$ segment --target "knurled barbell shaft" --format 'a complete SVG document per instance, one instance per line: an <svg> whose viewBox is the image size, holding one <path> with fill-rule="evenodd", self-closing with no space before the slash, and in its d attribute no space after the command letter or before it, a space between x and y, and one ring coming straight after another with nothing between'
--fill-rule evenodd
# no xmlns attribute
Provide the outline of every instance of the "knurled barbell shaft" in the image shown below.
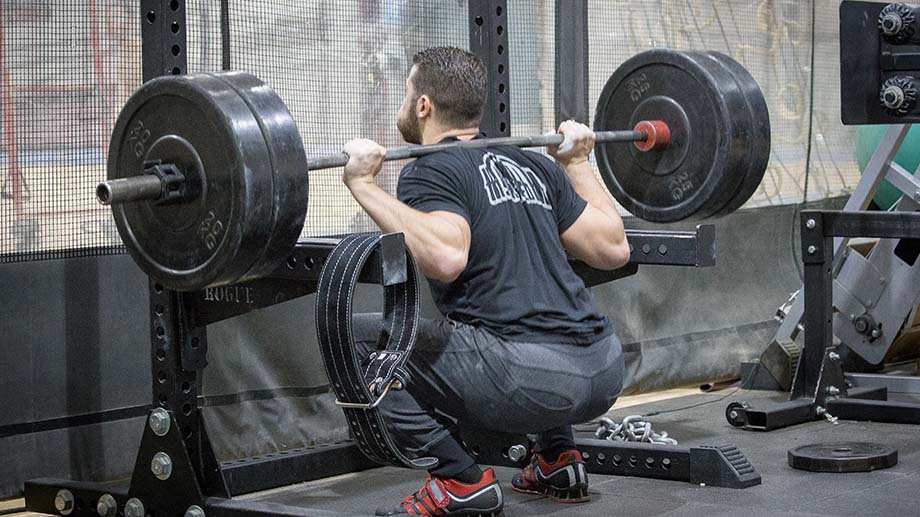
<svg viewBox="0 0 920 517"><path fill-rule="evenodd" d="M419 157L440 151L457 147L468 148L477 148L506 145L526 148L558 145L563 142L564 137L561 133L536 136L508 137L488 138L438 144L399 147L387 149L384 161L402 160ZM161 180L155 175L140 175L132 177L105 181L98 184L96 191L97 200L104 205L109 205L141 200L156 200L161 196L163 190ZM641 142L649 140L649 132L644 130L595 131L595 142L600 144L609 143L618 143ZM342 167L348 162L348 156L342 152L328 155L308 158L309 171ZM658 143L657 150L663 145L667 145L667 141Z"/></svg>
<svg viewBox="0 0 920 517"><path fill-rule="evenodd" d="M415 158L440 151L457 147L468 148L478 148L507 145L524 148L533 147L543 147L561 144L564 138L562 134L550 134L537 136L503 137L487 138L438 144L399 147L387 149L384 161L391 161ZM595 142L600 143L627 142L645 141L649 134L645 131L628 131L608 131L595 133ZM309 170L317 170L342 167L348 162L348 156L343 153L338 153L315 158L308 158Z"/></svg>

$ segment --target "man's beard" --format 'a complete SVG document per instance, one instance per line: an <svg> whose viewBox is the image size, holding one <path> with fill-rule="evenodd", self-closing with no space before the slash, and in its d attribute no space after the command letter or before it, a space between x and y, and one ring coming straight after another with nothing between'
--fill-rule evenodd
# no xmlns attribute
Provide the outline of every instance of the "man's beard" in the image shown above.
<svg viewBox="0 0 920 517"><path fill-rule="evenodd" d="M397 127L403 138L407 143L414 144L422 144L422 139L421 130L418 119L410 113L407 117L397 117Z"/></svg>

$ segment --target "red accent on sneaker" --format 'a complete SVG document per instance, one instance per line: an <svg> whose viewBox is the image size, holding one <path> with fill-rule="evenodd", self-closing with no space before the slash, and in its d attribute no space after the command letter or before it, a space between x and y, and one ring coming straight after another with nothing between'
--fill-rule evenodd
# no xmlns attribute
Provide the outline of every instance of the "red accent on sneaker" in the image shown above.
<svg viewBox="0 0 920 517"><path fill-rule="evenodd" d="M473 484L468 484L452 479L437 478L429 476L423 486L415 493L405 498L401 504L402 512L411 515L420 515L428 517L437 517L447 514L465 514L463 508L450 512L446 511L453 499L463 499L487 488L493 484L498 485L493 468L484 471L480 481ZM440 499L435 498L440 495Z"/></svg>
<svg viewBox="0 0 920 517"><path fill-rule="evenodd" d="M426 491L425 497L419 500L420 507L426 512L426 514L430 513L432 515L439 515L443 513L437 502L432 498L430 494Z"/></svg>
<svg viewBox="0 0 920 517"><path fill-rule="evenodd" d="M512 489L521 493L544 495L556 502L565 503L579 503L589 501L586 485L580 487L573 485L568 488L556 487L544 482L540 477L547 478L553 477L559 470L575 468L575 472L584 472L584 466L576 467L585 463L580 454L576 449L564 451L554 462L547 462L541 454L537 453L531 463L525 466L519 475L516 475L512 481ZM570 478L570 483L577 481Z"/></svg>
<svg viewBox="0 0 920 517"><path fill-rule="evenodd" d="M558 468L559 466L574 463L584 463L580 452L574 449L570 449L559 454L559 455L555 461L551 463L547 463L541 453L537 455L541 471L545 474L547 474Z"/></svg>
<svg viewBox="0 0 920 517"><path fill-rule="evenodd" d="M449 479L435 478L439 485L445 493L445 505L448 497L446 491L462 498L470 495L480 490L484 487L496 481L493 468L489 468L483 472L481 480L473 484L466 484L453 479Z"/></svg>

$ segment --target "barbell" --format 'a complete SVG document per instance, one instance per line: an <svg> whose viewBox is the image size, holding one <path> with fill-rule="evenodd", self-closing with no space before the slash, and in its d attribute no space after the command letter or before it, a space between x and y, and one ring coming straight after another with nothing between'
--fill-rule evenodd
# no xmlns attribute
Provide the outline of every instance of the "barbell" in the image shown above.
<svg viewBox="0 0 920 517"><path fill-rule="evenodd" d="M260 79L240 71L159 77L142 85L127 101L114 126L107 163L107 180L97 185L96 199L112 206L115 222L124 245L143 271L169 289L188 291L254 279L272 272L285 259L299 238L307 211L309 175L305 172L342 166L348 161L343 153L307 158L297 126L281 98ZM761 91L749 73L739 64L721 53L655 50L636 55L613 72L600 95L594 121L597 165L611 194L631 213L646 220L663 222L724 215L740 207L758 187L765 171L770 148L769 117ZM562 135L495 138L388 149L385 160L399 160L421 156L451 147L542 146L561 144Z"/></svg>
<svg viewBox="0 0 920 517"><path fill-rule="evenodd" d="M200 194L200 189L173 164L151 162L144 175L104 181L97 184L96 197L101 204L108 205L144 200L171 203L190 200ZM438 144L407 146L387 149L384 161L394 161L415 158L452 148L480 148L500 146L512 146L526 148L560 145L564 138L559 134L534 136L481 138L475 140ZM641 151L662 150L668 147L670 135L668 126L662 121L640 121L633 130L595 132L595 143L614 143L633 142ZM307 172L343 167L348 161L348 155L342 152L315 157L308 157ZM227 73L213 74L222 77ZM200 182L200 175L196 175L196 180Z"/></svg>

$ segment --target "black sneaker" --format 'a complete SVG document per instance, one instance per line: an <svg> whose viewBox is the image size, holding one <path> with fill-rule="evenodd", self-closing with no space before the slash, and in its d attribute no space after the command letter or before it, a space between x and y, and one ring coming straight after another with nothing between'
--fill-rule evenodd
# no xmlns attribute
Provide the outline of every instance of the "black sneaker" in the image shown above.
<svg viewBox="0 0 920 517"><path fill-rule="evenodd" d="M579 503L589 501L587 475L584 461L577 450L572 449L561 453L555 461L551 463L547 462L540 453L534 454L531 463L524 468L520 474L515 475L512 481L512 489L522 493L544 495L557 502L566 503Z"/></svg>
<svg viewBox="0 0 920 517"><path fill-rule="evenodd" d="M376 516L411 515L436 516L503 517L503 499L502 492L492 468L483 471L481 480L477 483L467 484L451 479L429 477L423 487L416 493L404 499L400 507L389 509L377 509Z"/></svg>

